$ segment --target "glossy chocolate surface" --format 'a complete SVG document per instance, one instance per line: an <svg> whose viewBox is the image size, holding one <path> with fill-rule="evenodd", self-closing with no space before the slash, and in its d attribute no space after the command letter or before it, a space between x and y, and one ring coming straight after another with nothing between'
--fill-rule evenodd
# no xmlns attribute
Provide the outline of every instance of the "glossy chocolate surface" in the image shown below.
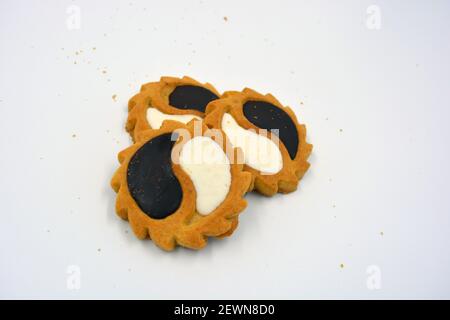
<svg viewBox="0 0 450 320"><path fill-rule="evenodd" d="M217 95L205 88L197 86L189 85L183 85L175 88L173 92L169 96L169 104L174 107L180 109L184 110L189 109L197 110L201 112L205 112L206 107L208 103L219 98Z"/></svg>
<svg viewBox="0 0 450 320"><path fill-rule="evenodd" d="M246 118L257 127L268 130L277 129L279 130L278 134L279 138L286 148L292 160L296 157L299 141L297 129L295 124L289 115L285 111L270 103L262 101L248 101L243 106L243 112Z"/></svg>
<svg viewBox="0 0 450 320"><path fill-rule="evenodd" d="M172 170L171 152L175 141L171 140L171 133L167 133L156 137L145 143L133 156L128 165L127 174L127 181L129 192L142 211L150 217L154 219L162 219L167 217L174 213L180 206L182 199L182 190L179 182Z"/></svg>

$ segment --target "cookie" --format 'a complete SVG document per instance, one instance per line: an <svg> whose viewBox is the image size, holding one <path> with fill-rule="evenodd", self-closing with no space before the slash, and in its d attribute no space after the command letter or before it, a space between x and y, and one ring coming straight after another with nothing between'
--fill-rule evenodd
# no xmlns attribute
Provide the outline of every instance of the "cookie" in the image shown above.
<svg viewBox="0 0 450 320"><path fill-rule="evenodd" d="M209 127L222 129L227 135L233 146L238 147L243 151L244 170L252 173L252 183L250 187L265 195L270 196L278 192L283 193L288 193L297 189L298 183L309 167L307 160L312 150L312 145L306 142L306 127L299 123L293 111L288 107L284 106L270 94L263 95L251 89L246 88L242 92L230 91L223 94L221 99L210 102L207 107L204 121Z"/></svg>
<svg viewBox="0 0 450 320"><path fill-rule="evenodd" d="M129 113L127 121L126 128L134 140L134 136L139 132L150 129L159 129L164 120L172 120L186 123L193 119L199 119L203 118L205 109L208 103L220 97L219 92L211 85L207 83L203 84L186 76L182 78L168 77L162 77L159 82L154 82L143 85L140 92L130 99L128 106Z"/></svg>
<svg viewBox="0 0 450 320"><path fill-rule="evenodd" d="M149 236L157 246L165 250L172 250L178 245L194 249L203 248L207 243L207 237L223 237L231 234L237 226L237 216L246 206L246 201L243 197L251 182L251 175L243 170L243 165L229 160L240 156L240 149L232 148L225 149L221 137L211 134L209 129L199 121L192 120L186 125L176 121L166 120L161 128L142 131L135 135L135 144L119 153L120 166L112 178L111 185L117 194L116 211L120 217L129 221L133 231L138 238L143 239ZM227 141L223 132L216 130L212 133L218 133Z"/></svg>

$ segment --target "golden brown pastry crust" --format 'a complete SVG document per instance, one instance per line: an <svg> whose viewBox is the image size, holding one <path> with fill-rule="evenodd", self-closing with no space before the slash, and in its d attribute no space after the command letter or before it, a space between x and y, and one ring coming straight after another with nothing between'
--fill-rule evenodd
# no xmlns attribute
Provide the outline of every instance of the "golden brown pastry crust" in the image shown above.
<svg viewBox="0 0 450 320"><path fill-rule="evenodd" d="M255 190L267 196L271 196L278 192L283 193L288 193L297 189L298 183L308 169L310 165L307 160L312 150L312 145L306 142L306 126L299 123L293 111L288 107L283 106L277 99L270 94L263 95L249 88L245 88L242 92L230 91L224 93L221 99L210 102L206 109L206 116L204 121L210 128L221 128L221 124L224 113L229 112L235 119L240 126L246 129L260 129L248 120L243 113L243 106L246 101L263 101L271 103L286 112L296 125L299 141L298 150L295 159L291 159L287 150L281 140L279 140L279 145L283 160L283 167L281 171L272 175L262 174L257 170L245 164L244 169L252 174L252 182L249 188ZM272 137L269 131L267 138Z"/></svg>
<svg viewBox="0 0 450 320"><path fill-rule="evenodd" d="M164 133L169 133L181 128L188 130L194 138L194 123L197 121L193 120L186 125L175 121L164 121L161 129L142 131L135 136L136 140L135 144L120 152L118 157L121 164L111 180L111 186L117 192L116 211L121 218L128 220L135 234L140 240L149 236L157 246L168 251L173 250L177 244L192 249L201 249L207 244L207 237L213 236L218 237L224 237L230 235L237 226L237 216L246 206L247 202L243 197L248 189L251 182L251 175L243 170L243 165L232 163L231 168L232 181L228 195L222 203L212 212L206 216L201 216L195 209L196 193L192 182L188 176L181 168L179 164L172 163L173 171L180 183L183 193L183 198L179 208L171 215L163 219L153 219L141 211L128 190L127 177L127 170L129 162L137 150L145 143L151 139ZM179 139L174 145L186 143L189 139ZM233 149L228 152L234 152L234 156L238 157L239 149ZM208 128L203 124L200 134L204 134Z"/></svg>
<svg viewBox="0 0 450 320"><path fill-rule="evenodd" d="M129 113L126 125L126 129L130 134L134 142L135 140L135 135L140 132L145 130L152 129L147 120L147 109L151 106L166 114L181 115L187 115L185 114L195 115L203 118L204 114L197 110L182 110L169 105L169 96L176 87L182 85L193 85L205 88L217 95L219 98L221 95L211 84L207 83L203 84L189 77L185 76L183 78L169 77L161 77L160 81L148 83L141 86L141 91L130 99L128 105L128 109Z"/></svg>

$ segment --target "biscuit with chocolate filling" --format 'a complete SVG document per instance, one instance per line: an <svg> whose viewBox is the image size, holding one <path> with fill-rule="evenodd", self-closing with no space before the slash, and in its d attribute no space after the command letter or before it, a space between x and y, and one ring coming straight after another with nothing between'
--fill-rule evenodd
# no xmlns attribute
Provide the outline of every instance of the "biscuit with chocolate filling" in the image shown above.
<svg viewBox="0 0 450 320"><path fill-rule="evenodd" d="M153 82L145 84L141 87L141 91L130 99L128 106L129 113L126 125L126 128L134 140L135 135L142 131L150 129L159 129L164 120L171 120L186 123L193 119L200 119L204 117L204 112L208 103L220 97L220 93L209 83L203 84L186 76L182 78L168 77L162 77L159 82Z"/></svg>
<svg viewBox="0 0 450 320"><path fill-rule="evenodd" d="M243 162L245 163L244 170L252 173L252 183L250 187L267 196L271 196L278 192L283 193L288 193L297 189L298 183L310 166L307 160L312 150L312 145L306 142L306 127L299 123L293 111L288 107L284 106L270 94L263 95L253 90L246 88L242 92L230 91L223 94L221 99L210 102L207 107L204 121L209 127L221 129L225 132L233 145L242 149L244 156Z"/></svg>
<svg viewBox="0 0 450 320"><path fill-rule="evenodd" d="M226 148L227 139L223 131L215 130L212 135L209 129L199 121L192 120L186 125L179 122L166 120L160 129L143 131L135 135L135 144L119 153L120 166L114 175L111 182L112 188L117 192L116 211L121 218L128 220L136 236L141 239L150 237L156 245L165 250L172 250L178 245L194 249L203 248L207 243L207 237L223 237L231 234L237 226L238 215L246 207L247 201L243 198L251 182L251 175L243 170L243 165L235 163L232 159L240 156L240 150L236 148Z"/></svg>

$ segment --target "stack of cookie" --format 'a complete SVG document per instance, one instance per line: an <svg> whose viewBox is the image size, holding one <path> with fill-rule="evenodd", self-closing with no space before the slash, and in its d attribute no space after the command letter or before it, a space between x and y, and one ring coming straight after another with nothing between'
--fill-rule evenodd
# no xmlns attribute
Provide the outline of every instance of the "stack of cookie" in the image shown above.
<svg viewBox="0 0 450 320"><path fill-rule="evenodd" d="M172 250L178 245L194 249L204 248L208 237L222 238L231 235L238 225L238 216L245 208L247 203L244 197L247 192L256 191L267 196L294 191L309 166L307 160L313 145L306 143L306 130L304 125L299 124L293 111L282 105L271 94L263 95L247 88L242 91L227 91L221 95L211 84L202 84L191 78L162 77L160 81L143 85L140 92L130 99L128 107L129 113L126 128L135 143L118 154L120 166L112 178L111 185L117 193L116 212L122 218L128 220L136 236L141 239L150 237L156 245L165 250Z"/></svg>

